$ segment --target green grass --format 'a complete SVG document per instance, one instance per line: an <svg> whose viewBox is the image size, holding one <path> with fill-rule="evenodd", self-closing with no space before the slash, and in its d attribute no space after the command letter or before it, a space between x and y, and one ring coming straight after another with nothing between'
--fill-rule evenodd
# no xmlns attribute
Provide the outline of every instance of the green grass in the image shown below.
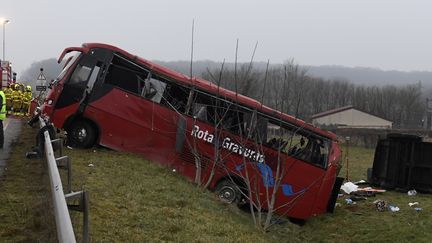
<svg viewBox="0 0 432 243"><path fill-rule="evenodd" d="M248 242L263 242L271 240L271 236L255 231L249 215L234 207L224 205L218 202L213 194L201 191L183 177L162 166L144 160L138 155L119 153L103 149L91 150L73 150L66 151L73 160L75 189L84 183L86 191L90 191L91 239L98 241L108 241L113 240L118 242L171 241L194 242L225 242L229 241ZM74 215L74 219L79 223L80 215ZM89 167L90 162L95 167Z"/></svg>
<svg viewBox="0 0 432 243"><path fill-rule="evenodd" d="M46 242L51 242L55 240L54 220L51 211L51 205L49 187L49 182L45 166L44 161L38 159L34 160L29 160L25 158L25 153L30 150L35 141L36 131L24 126L23 131L20 137L12 143L13 148L8 163L7 169L0 181L0 242L31 242L35 241Z"/></svg>
<svg viewBox="0 0 432 243"><path fill-rule="evenodd" d="M345 198L337 199L341 206L337 207L334 214L326 214L310 218L303 227L288 222L271 228L269 232L263 233L254 227L249 213L220 203L212 193L201 190L180 175L167 168L145 160L138 155L116 152L101 148L88 150L66 149L65 153L71 158L73 169L73 187L75 191L83 188L90 193L90 229L92 242L322 242L429 242L432 237L431 228L432 195L421 194L411 198L404 193L387 192L352 205L345 204ZM40 164L35 162L21 164L15 161L23 160L21 155L15 155L5 178L0 184L0 240L23 241L46 239L37 234L50 235L47 225L36 227L34 223L42 213L34 213L33 210L42 210L41 206L33 208L32 205L46 205L46 188L40 187L35 188L45 177ZM350 147L349 152L349 174L352 181L366 179L366 169L372 166L373 150L355 147ZM401 212L378 212L372 202L377 199L382 199L400 208ZM76 212L71 212L75 230L80 239L82 214ZM418 200L423 211L417 212L407 204ZM346 176L345 162L340 175ZM20 142L29 144L34 143L32 139ZM2 196L8 192L8 201ZM12 163L21 165L13 169ZM27 188L25 192L17 188ZM24 133L32 132L25 128ZM23 152L16 148L18 154Z"/></svg>

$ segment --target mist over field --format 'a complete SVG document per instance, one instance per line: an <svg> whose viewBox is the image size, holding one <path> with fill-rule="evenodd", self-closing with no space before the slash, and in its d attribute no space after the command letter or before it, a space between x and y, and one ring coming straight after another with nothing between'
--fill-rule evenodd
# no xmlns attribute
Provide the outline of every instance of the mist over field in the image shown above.
<svg viewBox="0 0 432 243"><path fill-rule="evenodd" d="M300 67L305 70L308 75L312 77L321 78L327 80L338 80L358 85L373 86L396 85L417 84L420 82L424 92L432 88L432 72L426 71L412 71L382 70L377 68L363 67L349 67L338 65L306 66L300 64ZM32 63L30 67L26 68L20 76L21 80L31 83L40 73L39 69L44 67L44 73L48 80L55 79L63 67L57 63L56 58L51 58ZM220 69L222 63L214 61L207 60L205 61L195 61L192 66L193 70L193 76L201 76L209 70ZM156 63L165 66L182 73L190 76L190 61L163 61L155 60ZM253 62L252 66L254 70L265 71L267 63L263 62ZM234 63L225 63L225 69L234 69ZM270 63L270 68L275 68L283 66L283 64L274 64ZM249 63L238 63L238 66L245 65L249 65Z"/></svg>

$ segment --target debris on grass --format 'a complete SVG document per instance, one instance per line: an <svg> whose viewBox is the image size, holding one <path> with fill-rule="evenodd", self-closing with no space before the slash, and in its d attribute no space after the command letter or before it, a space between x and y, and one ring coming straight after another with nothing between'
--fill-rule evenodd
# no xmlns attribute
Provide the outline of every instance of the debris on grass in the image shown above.
<svg viewBox="0 0 432 243"><path fill-rule="evenodd" d="M411 202L407 204L411 207L415 205L419 205L419 203L417 202L412 202L411 204Z"/></svg>
<svg viewBox="0 0 432 243"><path fill-rule="evenodd" d="M347 205L348 204L356 204L356 202L354 202L351 198L347 198L345 200Z"/></svg>
<svg viewBox="0 0 432 243"><path fill-rule="evenodd" d="M357 191L353 193L354 196L363 197L374 197L376 196L376 192L370 191Z"/></svg>
<svg viewBox="0 0 432 243"><path fill-rule="evenodd" d="M367 184L367 182L366 181L362 179L363 180L360 180L356 182L353 183L356 185Z"/></svg>
<svg viewBox="0 0 432 243"><path fill-rule="evenodd" d="M350 194L352 192L357 191L358 187L358 186L351 182L347 182L345 183L341 186L341 190L343 190L346 194Z"/></svg>
<svg viewBox="0 0 432 243"><path fill-rule="evenodd" d="M382 193L386 192L386 190L382 189L378 189L370 187L366 187L362 188L358 188L357 191L367 192Z"/></svg>
<svg viewBox="0 0 432 243"><path fill-rule="evenodd" d="M416 196L417 195L417 191L413 189L414 190L409 190L407 193L408 196Z"/></svg>
<svg viewBox="0 0 432 243"><path fill-rule="evenodd" d="M395 212L401 211L400 210L400 208L394 205L389 205L389 207L390 211Z"/></svg>
<svg viewBox="0 0 432 243"><path fill-rule="evenodd" d="M383 200L376 200L372 203L374 203L378 211L382 212L386 211L388 207L386 202Z"/></svg>
<svg viewBox="0 0 432 243"><path fill-rule="evenodd" d="M367 200L367 198L360 196L352 196L348 199L350 199L355 202L358 201Z"/></svg>

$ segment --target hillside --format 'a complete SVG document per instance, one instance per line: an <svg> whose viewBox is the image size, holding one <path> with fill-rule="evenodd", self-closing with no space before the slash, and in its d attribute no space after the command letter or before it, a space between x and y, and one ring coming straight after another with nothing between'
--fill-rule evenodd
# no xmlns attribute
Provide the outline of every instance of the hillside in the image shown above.
<svg viewBox="0 0 432 243"><path fill-rule="evenodd" d="M392 70L387 71L374 68L362 67L349 67L337 65L331 66L300 66L306 70L308 75L329 80L341 80L360 85L374 85L378 86L387 85L398 85L415 84L420 81L426 90L432 88L432 72L424 71L414 71L408 72ZM48 81L55 78L61 70L62 65L57 64L56 59L52 58L34 63L19 76L19 80L31 82L35 80L39 74L39 70L42 66ZM221 63L213 61L206 60L204 61L195 61L193 64L193 76L200 76L208 70L217 70L221 68ZM155 61L155 62L168 67L190 76L190 61ZM252 66L258 70L264 71L266 67L266 63L262 62L255 62ZM234 69L234 63L225 63L225 69ZM283 64L271 64L274 68Z"/></svg>
<svg viewBox="0 0 432 243"><path fill-rule="evenodd" d="M391 71L387 71L379 69L366 67L348 67L340 65L326 66L312 66L300 65L300 67L306 70L308 75L329 80L343 80L353 84L369 86L376 85L376 86L391 85L397 85L415 84L420 81L425 88L432 88L432 72L424 71L413 71L409 72L392 70ZM211 70L220 69L221 64L217 62L206 60L208 61L195 61L193 64L193 73L198 76L209 69ZM188 75L190 74L190 62L186 61L172 61L168 62L162 61L155 61L161 64ZM259 70L264 71L266 67L266 63L262 62L253 63L253 67ZM234 63L226 63L224 68L234 68ZM270 64L274 67L280 66L283 64Z"/></svg>
<svg viewBox="0 0 432 243"><path fill-rule="evenodd" d="M429 229L432 225L432 199L430 194L420 194L415 197L408 197L405 193L389 192L352 204L346 204L344 197L337 199L340 204L333 213L310 218L304 226L295 225L284 219L279 221L269 232L263 233L254 227L249 213L220 203L211 192L201 190L181 176L168 168L145 160L137 155L117 152L101 148L87 149L66 149L66 154L71 158L73 171L73 190L84 188L90 194L90 234L92 242L285 242L369 242L428 242L432 235ZM7 195L0 197L0 241L51 241L54 230L47 200L47 172L42 160L25 160L21 155L33 145L36 130L25 127L22 135L13 151L5 178L0 181L0 195ZM366 177L366 168L370 167L373 159L373 150L355 147L350 149L350 178L355 181ZM400 212L378 212L372 202L377 199L382 199L401 208ZM72 219L79 242L81 234L82 214L72 211ZM423 211L417 212L407 205L413 201L418 201ZM341 169L341 175L345 175L345 169Z"/></svg>

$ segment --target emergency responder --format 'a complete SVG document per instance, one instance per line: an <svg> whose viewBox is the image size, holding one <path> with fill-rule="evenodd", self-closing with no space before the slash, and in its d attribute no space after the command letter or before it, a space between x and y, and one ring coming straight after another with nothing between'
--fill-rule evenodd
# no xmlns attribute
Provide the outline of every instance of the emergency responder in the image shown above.
<svg viewBox="0 0 432 243"><path fill-rule="evenodd" d="M9 84L8 86L4 88L4 92L6 99L6 106L7 114L9 114L11 113L12 105L12 94L13 90L11 86L14 84Z"/></svg>
<svg viewBox="0 0 432 243"><path fill-rule="evenodd" d="M15 84L13 94L12 92L13 108L13 114L18 116L21 114L22 102L22 92L19 84Z"/></svg>
<svg viewBox="0 0 432 243"><path fill-rule="evenodd" d="M5 120L6 116L6 98L4 93L3 90L2 91L0 86L0 97L1 101L0 102L1 106L0 113L0 149L2 149L4 144L4 137L3 124L3 120Z"/></svg>
<svg viewBox="0 0 432 243"><path fill-rule="evenodd" d="M23 100L22 111L25 116L28 116L29 114L29 110L32 99L32 87L29 85L27 85L25 91L23 98Z"/></svg>

